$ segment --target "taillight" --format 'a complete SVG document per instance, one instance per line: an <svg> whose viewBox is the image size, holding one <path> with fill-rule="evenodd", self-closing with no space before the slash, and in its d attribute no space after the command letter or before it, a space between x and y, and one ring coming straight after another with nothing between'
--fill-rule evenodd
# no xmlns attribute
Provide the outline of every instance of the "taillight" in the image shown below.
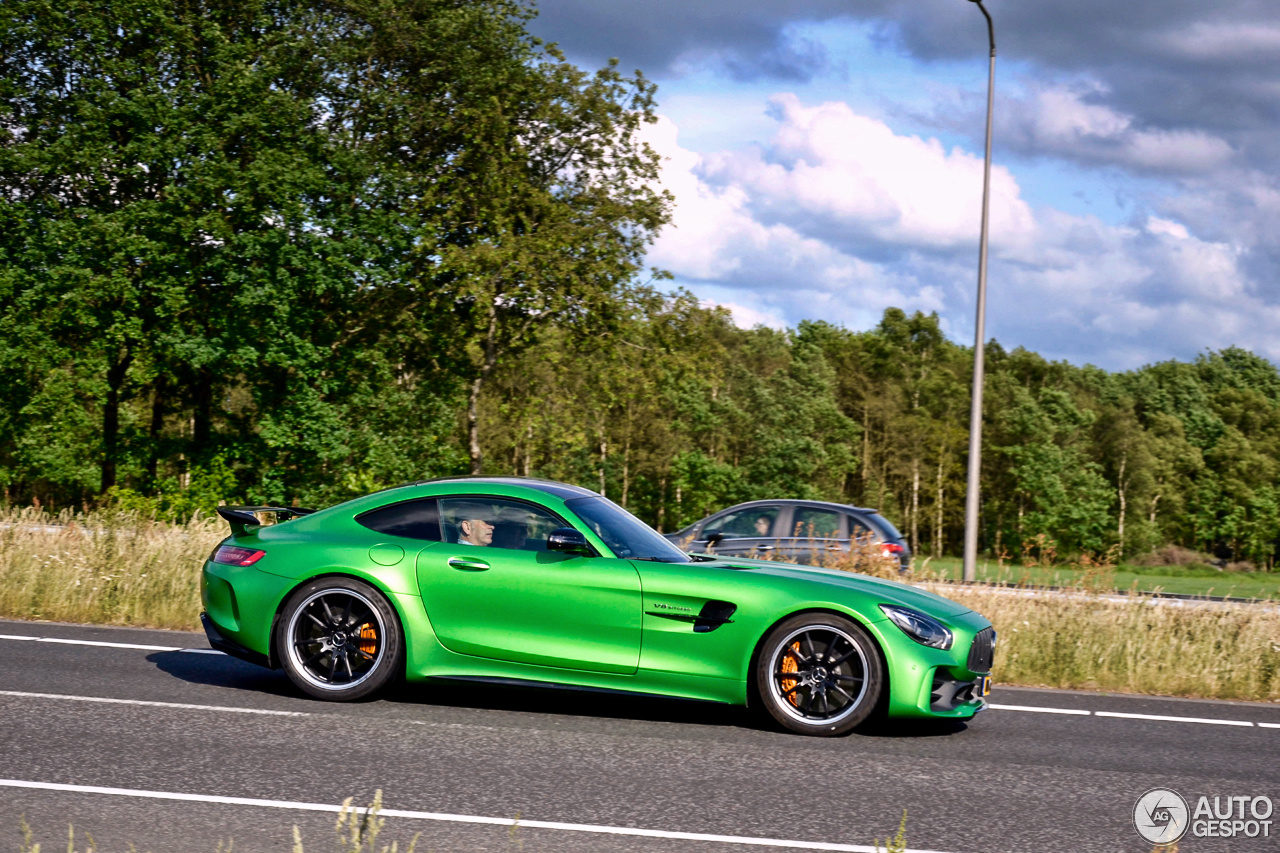
<svg viewBox="0 0 1280 853"><path fill-rule="evenodd" d="M888 557L897 555L904 552L904 547L901 545L893 543L882 543L882 556Z"/></svg>
<svg viewBox="0 0 1280 853"><path fill-rule="evenodd" d="M265 555L265 551L229 545L220 545L214 551L210 558L212 562L229 565L242 566L251 566Z"/></svg>

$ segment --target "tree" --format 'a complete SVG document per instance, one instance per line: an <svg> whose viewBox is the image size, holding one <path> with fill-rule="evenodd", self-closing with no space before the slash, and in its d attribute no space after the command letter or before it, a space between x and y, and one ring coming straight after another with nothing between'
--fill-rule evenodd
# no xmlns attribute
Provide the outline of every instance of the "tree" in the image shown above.
<svg viewBox="0 0 1280 853"><path fill-rule="evenodd" d="M316 368L331 317L322 309L351 289L363 253L330 237L333 198L344 183L320 126L319 63L305 45L313 18L303 5L263 1L50 3L43 0L17 0L0 10L0 202L10 227L3 236L9 288L3 306L6 317L36 316L47 338L66 353L63 367L89 379L99 418L100 491L118 483L122 467L150 453L152 475L167 414L188 412L180 452L189 460L209 459L219 450L214 427L218 399L241 382L257 387L271 367L297 375ZM150 424L145 427L127 405L142 394L150 398Z"/></svg>
<svg viewBox="0 0 1280 853"><path fill-rule="evenodd" d="M655 189L659 158L638 136L642 125L653 120L654 87L639 74L624 78L613 64L589 76L524 31L521 25L529 13L517 4L496 3L489 18L487 64L450 80L452 99L440 109L441 92L420 83L436 59L434 2L408 0L383 7L369 23L384 36L374 39L368 55L386 81L394 119L385 151L432 151L432 157L412 156L397 163L399 177L416 190L407 207L418 226L411 229L412 259L400 312L414 324L420 348L409 356L417 364L444 361L468 385L467 444L472 473L481 472L480 396L500 361L534 346L549 329L569 326L584 334L609 325L643 265L644 250L668 215L669 196ZM461 3L444 22L456 22L469 14Z"/></svg>

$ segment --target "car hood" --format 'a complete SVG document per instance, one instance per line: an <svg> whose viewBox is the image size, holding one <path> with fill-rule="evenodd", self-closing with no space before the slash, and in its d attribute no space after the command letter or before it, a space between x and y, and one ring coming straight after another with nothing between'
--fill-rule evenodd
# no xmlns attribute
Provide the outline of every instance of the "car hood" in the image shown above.
<svg viewBox="0 0 1280 853"><path fill-rule="evenodd" d="M881 602L894 604L918 610L934 616L951 617L970 612L970 609L942 596L898 582L845 571L793 564L751 559L716 558L714 563L734 570L756 572L776 577L783 577L850 591L876 598Z"/></svg>

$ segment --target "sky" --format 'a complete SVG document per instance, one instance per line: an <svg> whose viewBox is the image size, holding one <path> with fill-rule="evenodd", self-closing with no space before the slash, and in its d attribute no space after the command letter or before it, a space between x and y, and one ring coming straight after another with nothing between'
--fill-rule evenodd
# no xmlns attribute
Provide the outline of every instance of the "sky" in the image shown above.
<svg viewBox="0 0 1280 853"><path fill-rule="evenodd" d="M728 307L739 325L791 326L816 318L857 330L874 327L887 307L937 313L950 338L971 345L974 333L988 59L986 24L976 4L960 0L542 0L532 30L588 69L614 58L658 83L658 122L645 132L663 158L663 184L676 198L672 221L657 238L647 259L701 299ZM988 1L997 41L987 318L988 337L1056 359L1119 370L1239 345L1280 363L1280 5L1273 0L1139 0L1129 3L1095 0Z"/></svg>

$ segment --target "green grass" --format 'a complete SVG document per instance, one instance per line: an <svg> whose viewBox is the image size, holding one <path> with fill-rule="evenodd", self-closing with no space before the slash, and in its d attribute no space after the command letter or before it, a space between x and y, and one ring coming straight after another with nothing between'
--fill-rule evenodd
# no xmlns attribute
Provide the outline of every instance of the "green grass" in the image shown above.
<svg viewBox="0 0 1280 853"><path fill-rule="evenodd" d="M1097 590L1135 590L1145 592L1160 591L1170 593L1268 599L1280 599L1280 573L1258 572L1224 572L1209 566L1136 566L1129 563L1103 569L1067 565L1026 567L1008 564L1002 566L990 561L979 560L976 575L980 582L1033 586L1079 587ZM962 562L959 558L916 559L915 570L918 575L943 580L959 580L962 576Z"/></svg>

